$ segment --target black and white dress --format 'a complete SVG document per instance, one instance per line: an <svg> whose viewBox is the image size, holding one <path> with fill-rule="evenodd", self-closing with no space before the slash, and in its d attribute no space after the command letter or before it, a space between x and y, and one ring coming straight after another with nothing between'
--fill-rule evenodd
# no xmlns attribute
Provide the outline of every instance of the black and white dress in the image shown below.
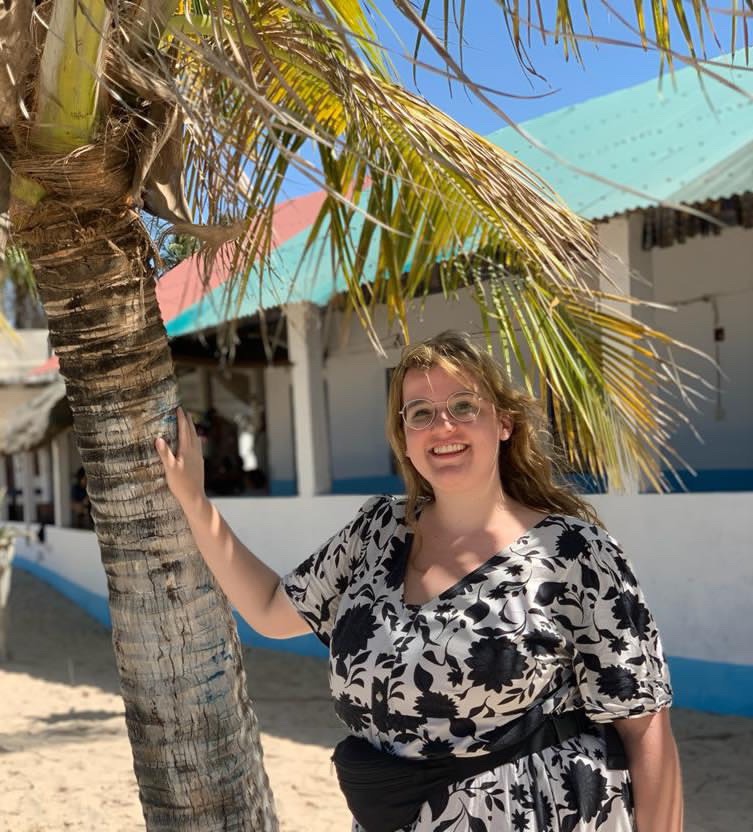
<svg viewBox="0 0 753 832"><path fill-rule="evenodd" d="M535 706L550 714L582 707L595 723L652 713L671 704L672 695L658 632L632 571L616 542L603 529L571 516L550 515L444 592L422 606L403 603L403 579L412 536L405 522L405 499L376 497L369 500L349 524L282 580L289 597L330 651L330 682L336 713L350 731L395 754L414 758L485 753L509 722ZM424 805L410 832L587 832L628 832L634 829L629 773L606 767L604 740L585 734L454 785L436 800Z"/></svg>

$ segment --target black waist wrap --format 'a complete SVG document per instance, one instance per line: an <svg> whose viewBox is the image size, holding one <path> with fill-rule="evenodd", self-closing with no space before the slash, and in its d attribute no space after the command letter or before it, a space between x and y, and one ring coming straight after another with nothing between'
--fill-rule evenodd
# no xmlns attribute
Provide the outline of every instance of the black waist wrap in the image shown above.
<svg viewBox="0 0 753 832"><path fill-rule="evenodd" d="M543 716L534 709L506 726L501 742L493 743L494 750L488 753L463 757L449 757L422 759L407 759L376 749L365 739L350 735L336 745L332 759L335 765L340 786L352 815L367 832L394 832L414 821L424 803L451 785L562 742L582 733L602 735L607 743L606 759L608 768L625 769L626 762L620 737L613 725L594 724L582 711L571 711L555 716Z"/></svg>

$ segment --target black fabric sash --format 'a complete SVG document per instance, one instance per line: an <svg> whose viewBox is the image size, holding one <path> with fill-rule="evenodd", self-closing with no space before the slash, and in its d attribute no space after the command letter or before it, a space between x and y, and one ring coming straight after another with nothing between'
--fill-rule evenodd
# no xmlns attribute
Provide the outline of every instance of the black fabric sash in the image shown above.
<svg viewBox="0 0 753 832"><path fill-rule="evenodd" d="M406 759L377 749L365 738L349 736L336 745L332 759L335 765L340 786L352 815L367 832L394 832L415 821L423 804L451 785L560 743L582 733L601 734L607 741L607 767L617 769L627 768L621 740L613 725L596 725L581 711L571 711L555 716L540 717L537 721L530 712L506 726L504 744L494 743L495 751L479 755L422 759ZM532 722L539 723L529 731Z"/></svg>

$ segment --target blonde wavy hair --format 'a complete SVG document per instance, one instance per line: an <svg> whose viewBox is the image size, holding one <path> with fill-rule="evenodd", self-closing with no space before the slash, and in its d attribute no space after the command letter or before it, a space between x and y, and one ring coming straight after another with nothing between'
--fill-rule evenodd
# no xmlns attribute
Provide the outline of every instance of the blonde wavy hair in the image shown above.
<svg viewBox="0 0 753 832"><path fill-rule="evenodd" d="M511 385L502 367L488 352L474 344L467 333L448 330L422 342L404 347L398 366L392 372L388 401L386 432L407 489L406 522L415 528L417 506L422 499L434 500L432 486L420 475L406 455L405 426L401 415L403 382L407 372L412 369L428 370L437 366L454 375L471 376L479 385L482 397L492 403L497 411L510 416L513 426L510 438L499 443L499 473L504 494L534 510L571 515L592 523L600 523L594 508L578 496L562 477L562 455L553 446L542 407L539 402Z"/></svg>

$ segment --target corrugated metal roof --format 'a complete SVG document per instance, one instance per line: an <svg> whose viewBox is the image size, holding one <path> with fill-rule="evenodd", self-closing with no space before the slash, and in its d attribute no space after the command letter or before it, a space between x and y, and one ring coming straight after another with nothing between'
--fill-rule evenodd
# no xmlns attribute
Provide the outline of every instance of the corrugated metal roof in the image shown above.
<svg viewBox="0 0 753 832"><path fill-rule="evenodd" d="M552 186L574 211L589 219L602 218L667 201L703 202L753 190L753 70L713 70L749 93L749 97L705 75L702 86L694 68L685 68L665 77L661 85L656 79L555 111L523 123L524 130L571 165L650 195L642 197L587 176L542 152L509 126L487 137L522 160ZM234 299L228 307L223 286L217 286L199 302L185 308L167 323L168 336L174 337L217 326L225 320L227 308L237 319L286 302L304 300L321 305L346 288L341 270L334 273L323 244L317 243L301 263L301 255L320 204L312 195L285 203L286 216L301 231L281 234L262 287L250 285L240 304ZM368 281L376 266L375 246L363 271L363 281ZM353 235L359 234L364 219L358 215L353 222ZM729 63L731 56L720 56L719 63Z"/></svg>
<svg viewBox="0 0 753 832"><path fill-rule="evenodd" d="M688 67L664 78L660 86L656 79L573 105L525 122L522 127L533 137L572 165L651 195L653 200L620 190L567 167L532 145L510 126L492 134L487 138L517 157L544 178L576 212L589 219L597 219L656 204L656 200L697 202L727 197L753 189L753 166L749 153L753 139L753 70L745 68L713 71L747 92L747 96L706 75L701 86L696 70ZM730 63L731 56L720 56L719 63Z"/></svg>
<svg viewBox="0 0 753 832"><path fill-rule="evenodd" d="M184 310L166 323L168 337L175 337L217 326L230 318L237 319L254 315L260 308L268 309L291 302L308 301L317 305L326 305L330 298L347 288L342 268L334 269L330 258L328 245L322 235L303 257L305 246L311 229L307 228L288 239L272 251L261 285L252 277L242 298L238 301L237 296L228 301L223 286L218 287L206 295L202 301ZM362 274L363 282L376 272L378 252L376 245L371 245ZM350 226L353 239L357 239L365 219L363 214L355 214ZM316 216L315 212L310 219L312 225Z"/></svg>

